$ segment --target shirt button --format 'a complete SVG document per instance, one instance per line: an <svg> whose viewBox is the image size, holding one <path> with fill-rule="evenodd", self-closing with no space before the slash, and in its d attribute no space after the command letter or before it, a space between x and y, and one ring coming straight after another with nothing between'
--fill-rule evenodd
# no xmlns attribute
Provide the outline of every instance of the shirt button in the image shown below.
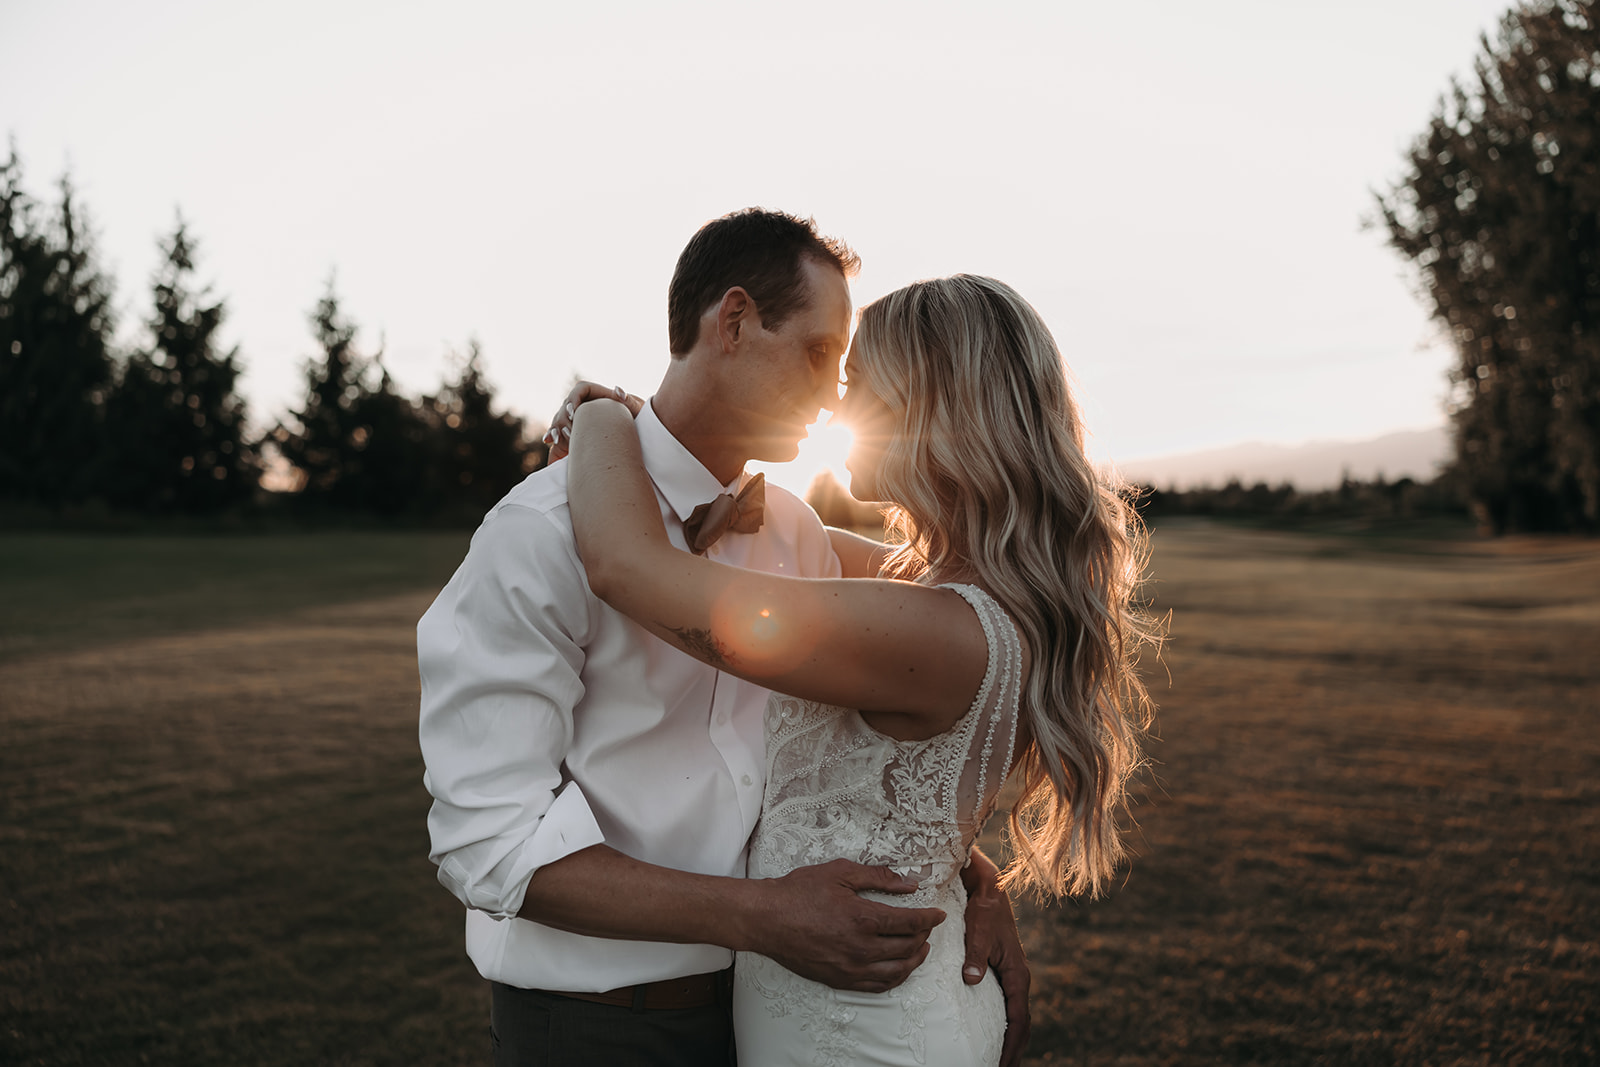
<svg viewBox="0 0 1600 1067"><path fill-rule="evenodd" d="M741 781L744 786L749 787L754 783L750 775L746 774L742 776Z"/></svg>

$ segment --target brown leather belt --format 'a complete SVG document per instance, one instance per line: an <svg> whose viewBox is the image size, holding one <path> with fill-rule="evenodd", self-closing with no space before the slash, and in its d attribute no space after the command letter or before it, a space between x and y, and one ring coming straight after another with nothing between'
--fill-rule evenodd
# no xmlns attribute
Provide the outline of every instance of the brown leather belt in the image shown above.
<svg viewBox="0 0 1600 1067"><path fill-rule="evenodd" d="M595 993L558 990L547 991L559 996L603 1004L632 1008L636 1011L685 1009L707 1007L718 1003L720 999L719 990L724 987L731 976L731 970L664 980Z"/></svg>

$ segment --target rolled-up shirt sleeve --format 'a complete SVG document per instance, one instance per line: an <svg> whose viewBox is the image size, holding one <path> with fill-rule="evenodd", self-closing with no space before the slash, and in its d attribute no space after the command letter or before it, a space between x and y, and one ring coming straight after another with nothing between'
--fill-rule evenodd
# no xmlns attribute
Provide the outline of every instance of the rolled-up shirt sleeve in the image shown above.
<svg viewBox="0 0 1600 1067"><path fill-rule="evenodd" d="M428 819L432 860L439 866L438 879L466 905L502 919L517 915L530 878L538 868L605 839L578 784L563 779L562 764L573 737L573 709L582 696L583 644L591 610L590 596L569 533L542 510L504 504L481 525L460 568L418 624L418 654L421 694L419 737L426 767L424 782L434 801Z"/></svg>

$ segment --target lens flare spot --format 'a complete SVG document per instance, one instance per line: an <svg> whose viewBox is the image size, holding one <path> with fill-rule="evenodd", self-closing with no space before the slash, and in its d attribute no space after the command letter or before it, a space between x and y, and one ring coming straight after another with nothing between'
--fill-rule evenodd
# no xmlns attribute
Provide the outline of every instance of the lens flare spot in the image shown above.
<svg viewBox="0 0 1600 1067"><path fill-rule="evenodd" d="M759 601L752 596L741 596L738 590L730 590L712 605L713 632L724 642L736 660L756 669L760 673L785 671L793 668L815 648L815 628L796 616L792 606Z"/></svg>

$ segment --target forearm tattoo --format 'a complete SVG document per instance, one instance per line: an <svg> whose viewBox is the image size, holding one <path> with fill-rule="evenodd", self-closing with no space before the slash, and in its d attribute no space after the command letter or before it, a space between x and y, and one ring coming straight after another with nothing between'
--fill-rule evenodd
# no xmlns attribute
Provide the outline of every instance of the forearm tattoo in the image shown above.
<svg viewBox="0 0 1600 1067"><path fill-rule="evenodd" d="M673 627L662 624L664 629L673 635L681 648L720 669L731 669L727 648L706 629Z"/></svg>

